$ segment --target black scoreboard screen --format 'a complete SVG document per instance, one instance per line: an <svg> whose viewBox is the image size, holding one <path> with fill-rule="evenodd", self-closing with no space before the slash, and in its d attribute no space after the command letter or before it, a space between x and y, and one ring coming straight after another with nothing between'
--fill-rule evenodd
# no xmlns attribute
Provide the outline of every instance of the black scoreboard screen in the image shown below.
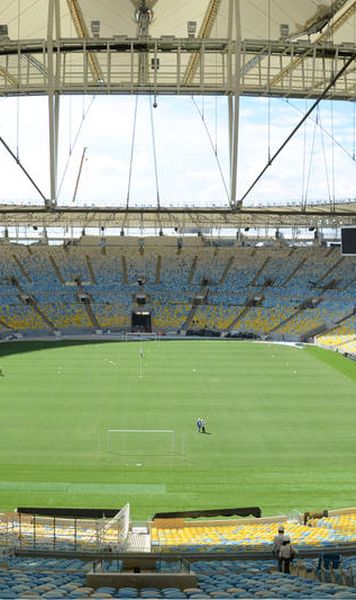
<svg viewBox="0 0 356 600"><path fill-rule="evenodd" d="M341 253L344 255L356 255L356 226L352 226L348 227L341 227Z"/></svg>

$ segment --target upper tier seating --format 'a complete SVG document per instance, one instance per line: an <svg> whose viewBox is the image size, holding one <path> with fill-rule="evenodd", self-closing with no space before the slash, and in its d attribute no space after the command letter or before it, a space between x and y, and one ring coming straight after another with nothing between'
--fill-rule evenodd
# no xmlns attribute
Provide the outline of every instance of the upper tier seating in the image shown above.
<svg viewBox="0 0 356 600"><path fill-rule="evenodd" d="M260 335L275 335L283 339L297 340L317 328L326 332L319 339L319 343L352 350L356 337L356 320L341 321L352 314L356 301L356 260L352 257L341 257L338 249L318 248L266 248L212 247L195 238L187 239L179 250L175 238L148 238L142 243L138 238L113 238L103 251L97 240L84 238L79 242L64 248L60 246L3 244L0 259L0 331L17 330L46 331L51 328L66 329L89 329L96 326L87 307L80 302L79 293L89 296L92 314L100 327L129 331L137 293L145 292L155 332L176 331L186 327L192 330L240 331ZM198 307L193 304L197 296L203 299Z"/></svg>

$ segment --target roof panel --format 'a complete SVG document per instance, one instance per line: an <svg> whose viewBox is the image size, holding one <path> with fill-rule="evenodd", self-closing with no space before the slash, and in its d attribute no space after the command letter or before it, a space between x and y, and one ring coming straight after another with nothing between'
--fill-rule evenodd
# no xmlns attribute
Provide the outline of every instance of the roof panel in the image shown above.
<svg viewBox="0 0 356 600"><path fill-rule="evenodd" d="M288 25L291 36L302 31L312 24L317 22L330 12L330 7L336 5L336 0L331 3L327 0L257 0L240 0L242 38L267 39L278 39L280 35L280 24ZM198 32L209 7L213 13L218 8L218 15L211 32L211 37L225 37L227 33L229 0L182 0L178 3L174 0L147 0L152 6L154 16L150 32L152 36L169 35L185 37L187 33L187 21L197 21ZM136 36L137 26L135 20L136 0L60 0L60 7L63 37L76 33L71 24L69 7L78 4L88 26L92 20L99 20L101 24L101 33L103 37L114 35ZM0 22L8 25L10 39L45 37L47 29L48 0L23 0L20 2L8 2L0 9ZM355 20L351 14L349 24L344 32L348 39L343 41L355 42ZM353 0L337 0L337 6L351 7L355 4Z"/></svg>

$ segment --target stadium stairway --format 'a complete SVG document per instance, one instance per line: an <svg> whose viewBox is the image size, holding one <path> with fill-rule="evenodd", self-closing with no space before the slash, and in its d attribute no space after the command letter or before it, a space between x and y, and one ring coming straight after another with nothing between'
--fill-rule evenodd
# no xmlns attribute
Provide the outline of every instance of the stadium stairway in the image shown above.
<svg viewBox="0 0 356 600"><path fill-rule="evenodd" d="M192 323L194 319L194 317L197 311L198 306L196 305L195 307L194 304L191 308L187 317L181 328L183 332L184 331L187 331Z"/></svg>
<svg viewBox="0 0 356 600"><path fill-rule="evenodd" d="M304 310L300 307L298 307L294 312L275 326L268 331L269 334L274 333L284 326L284 325L288 323L298 315Z"/></svg>
<svg viewBox="0 0 356 600"><path fill-rule="evenodd" d="M225 280L232 266L234 261L234 257L232 256L231 256L228 261L220 279L219 284L219 286L222 286L225 282Z"/></svg>
<svg viewBox="0 0 356 600"><path fill-rule="evenodd" d="M7 323L6 322L3 318L0 318L0 326L5 329L10 331L14 329Z"/></svg>
<svg viewBox="0 0 356 600"><path fill-rule="evenodd" d="M124 284L128 284L128 272L127 265L126 256L122 255L121 258L121 263L123 276L123 280Z"/></svg>
<svg viewBox="0 0 356 600"><path fill-rule="evenodd" d="M50 254L49 259L51 264L54 272L58 279L60 283L64 285L65 283L65 281L59 268L56 262L54 257L51 255Z"/></svg>
<svg viewBox="0 0 356 600"><path fill-rule="evenodd" d="M298 272L303 266L306 263L307 259L305 256L297 265L295 268L288 276L285 280L283 284L283 286L285 286L290 283L290 282L295 276Z"/></svg>
<svg viewBox="0 0 356 600"><path fill-rule="evenodd" d="M94 327L99 328L100 328L100 325L93 310L91 300L91 296L85 292L85 291L80 280L77 280L78 299L79 301L84 307L90 321ZM81 295L85 296L83 303L80 298Z"/></svg>
<svg viewBox="0 0 356 600"><path fill-rule="evenodd" d="M88 271L90 278L91 283L92 285L96 285L97 283L95 275L93 266L89 255L87 254L86 253L85 258L86 262Z"/></svg>
<svg viewBox="0 0 356 600"><path fill-rule="evenodd" d="M199 293L195 295L192 301L193 303L185 322L182 327L182 331L188 331L193 323L196 314L199 306L205 305L209 293L209 289L207 286L207 282L205 282L200 285Z"/></svg>
<svg viewBox="0 0 356 600"><path fill-rule="evenodd" d="M100 328L100 325L94 313L90 300L89 299L89 303L85 303L84 305L89 318L94 327Z"/></svg>
<svg viewBox="0 0 356 600"><path fill-rule="evenodd" d="M334 263L319 280L317 283L318 286L321 286L326 279L339 267L344 260L344 257L342 257Z"/></svg>
<svg viewBox="0 0 356 600"><path fill-rule="evenodd" d="M36 312L38 315L42 320L46 326L52 329L55 329L55 325L53 323L44 313L39 307L35 299L31 298L32 301L30 305L34 312Z"/></svg>
<svg viewBox="0 0 356 600"><path fill-rule="evenodd" d="M12 285L17 288L18 294L18 298L21 303L29 307L32 311L34 313L38 315L44 324L46 328L55 329L55 327L51 320L47 317L39 307L36 299L30 294L29 294L24 290L22 285L14 275L11 280Z"/></svg>
<svg viewBox="0 0 356 600"><path fill-rule="evenodd" d="M228 326L227 329L229 331L233 330L238 322L244 317L245 317L251 307L250 305L246 305L231 322Z"/></svg>
<svg viewBox="0 0 356 600"><path fill-rule="evenodd" d="M161 269L162 259L161 255L158 255L157 258L156 268L155 279L155 284L159 284L160 282Z"/></svg>
<svg viewBox="0 0 356 600"><path fill-rule="evenodd" d="M17 254L13 254L12 257L16 265L20 271L27 281L27 282L31 283L32 281L31 277L30 277L20 260L16 255Z"/></svg>
<svg viewBox="0 0 356 600"><path fill-rule="evenodd" d="M188 283L191 284L193 283L194 274L195 274L198 262L198 257L196 254L193 259L189 274L188 279Z"/></svg>
<svg viewBox="0 0 356 600"><path fill-rule="evenodd" d="M254 287L257 283L259 277L262 273L270 260L270 259L269 255L264 261L259 269L255 275L250 283L250 287Z"/></svg>
<svg viewBox="0 0 356 600"><path fill-rule="evenodd" d="M355 312L355 308L350 312L348 311L342 318L336 321L332 322L329 326L326 323L323 331L319 331L316 338L317 342L318 340L318 336L322 336L326 334L328 334L332 335L335 330L337 330L340 325L341 325L351 317L352 317Z"/></svg>

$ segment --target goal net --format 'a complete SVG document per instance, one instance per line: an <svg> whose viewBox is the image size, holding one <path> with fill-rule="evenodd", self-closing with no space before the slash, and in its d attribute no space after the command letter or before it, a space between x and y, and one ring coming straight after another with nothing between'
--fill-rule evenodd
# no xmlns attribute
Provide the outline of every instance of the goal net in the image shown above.
<svg viewBox="0 0 356 600"><path fill-rule="evenodd" d="M114 454L125 457L170 456L177 454L175 430L151 429L108 429L106 432L106 447L107 453Z"/></svg>
<svg viewBox="0 0 356 600"><path fill-rule="evenodd" d="M112 519L104 519L101 521L97 521L97 525L96 530L93 534L88 536L87 542L95 546L99 550L104 550L108 548L117 551L121 551L125 549L129 533L130 519L130 506L128 502Z"/></svg>
<svg viewBox="0 0 356 600"><path fill-rule="evenodd" d="M156 333L152 332L153 333L141 333L125 332L123 336L123 340L127 342L132 341L151 341L149 340L157 341L159 338Z"/></svg>

